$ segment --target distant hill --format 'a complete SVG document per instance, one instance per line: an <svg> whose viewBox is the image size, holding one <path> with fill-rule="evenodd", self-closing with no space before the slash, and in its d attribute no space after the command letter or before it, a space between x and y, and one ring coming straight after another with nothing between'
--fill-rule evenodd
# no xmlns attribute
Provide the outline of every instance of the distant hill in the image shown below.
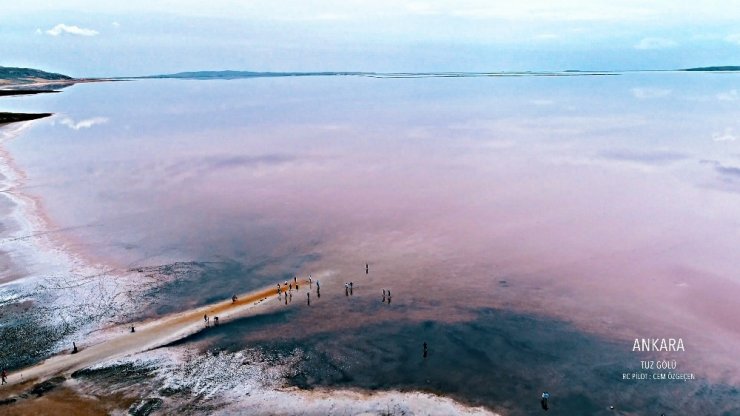
<svg viewBox="0 0 740 416"><path fill-rule="evenodd" d="M245 78L268 77L282 77L315 76L330 76L353 75L362 75L367 73L357 72L261 72L243 71L225 70L223 71L198 71L186 72L138 77L136 78L167 78L190 79L234 79Z"/></svg>
<svg viewBox="0 0 740 416"><path fill-rule="evenodd" d="M740 71L740 66L712 66L708 67L702 67L683 69L683 71L709 72L718 71Z"/></svg>
<svg viewBox="0 0 740 416"><path fill-rule="evenodd" d="M73 80L73 78L69 76L61 74L48 72L36 69L28 68L6 67L0 66L0 85L5 84L21 84L45 81L60 81Z"/></svg>

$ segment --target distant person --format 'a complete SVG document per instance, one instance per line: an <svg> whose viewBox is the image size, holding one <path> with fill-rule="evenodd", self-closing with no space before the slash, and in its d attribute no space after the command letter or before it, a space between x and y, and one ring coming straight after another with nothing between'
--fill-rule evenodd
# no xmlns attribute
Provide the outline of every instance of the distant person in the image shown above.
<svg viewBox="0 0 740 416"><path fill-rule="evenodd" d="M370 264L366 263L366 274L369 274L369 265Z"/></svg>
<svg viewBox="0 0 740 416"><path fill-rule="evenodd" d="M0 374L2 381L1 383L2 385L7 384L7 377L8 375L6 369L3 369L1 374Z"/></svg>
<svg viewBox="0 0 740 416"><path fill-rule="evenodd" d="M207 322L208 320L207 314L204 314L204 322Z"/></svg>
<svg viewBox="0 0 740 416"><path fill-rule="evenodd" d="M309 276L309 282L311 288L312 286L312 279L310 274Z"/></svg>
<svg viewBox="0 0 740 416"><path fill-rule="evenodd" d="M427 344L425 341L423 344L423 357L426 358L427 358L428 353L428 349Z"/></svg>
<svg viewBox="0 0 740 416"><path fill-rule="evenodd" d="M543 410L547 411L549 408L549 406L548 401L550 396L548 392L543 392L541 398L541 405Z"/></svg>
<svg viewBox="0 0 740 416"><path fill-rule="evenodd" d="M310 305L310 292L307 292L307 303L309 307Z"/></svg>
<svg viewBox="0 0 740 416"><path fill-rule="evenodd" d="M135 328L132 324L131 329L131 333L135 333Z"/></svg>
<svg viewBox="0 0 740 416"><path fill-rule="evenodd" d="M320 288L320 283L318 279L317 282L317 289Z"/></svg>
<svg viewBox="0 0 740 416"><path fill-rule="evenodd" d="M288 294L286 294L285 299L285 305L289 304L288 303Z"/></svg>
<svg viewBox="0 0 740 416"><path fill-rule="evenodd" d="M235 303L237 301L237 297L235 293L232 297L232 303Z"/></svg>
<svg viewBox="0 0 740 416"><path fill-rule="evenodd" d="M73 349L72 354L76 354L78 351L78 349L75 342L73 342Z"/></svg>
<svg viewBox="0 0 740 416"><path fill-rule="evenodd" d="M214 326L219 326L219 319L216 315L216 317L214 317Z"/></svg>
<svg viewBox="0 0 740 416"><path fill-rule="evenodd" d="M294 283L297 283L297 276L294 276Z"/></svg>

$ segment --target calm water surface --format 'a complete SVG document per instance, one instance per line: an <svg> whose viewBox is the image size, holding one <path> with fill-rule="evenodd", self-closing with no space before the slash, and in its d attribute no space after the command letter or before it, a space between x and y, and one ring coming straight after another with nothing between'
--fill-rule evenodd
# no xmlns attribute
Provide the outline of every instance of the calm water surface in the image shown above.
<svg viewBox="0 0 740 416"><path fill-rule="evenodd" d="M731 74L639 73L614 76L566 77L376 79L344 77L195 81L156 80L75 85L60 94L7 99L2 104L12 110L57 112L7 145L17 164L29 174L26 191L38 198L69 247L91 258L125 268L188 262L189 272L166 288L167 298L141 308L148 313L169 312L308 273L322 281L322 296L307 310L303 293L292 307L304 312L270 311L266 334L254 338L260 323L242 323L208 339L212 345L243 346L274 341L277 349L298 346L336 356L338 367L352 359L346 348L374 333L382 339L404 340L374 347L378 351L415 350L424 336L445 347L450 360L460 359L462 377L476 373L474 357L489 344L501 345L502 356L486 356L510 380L492 377L515 398L539 391L562 370L604 389L622 389L621 371L636 370L640 359L631 353L633 337L683 337L687 352L678 356L685 371L695 371L703 380L682 390L660 385L655 394L693 395L702 382L729 383L728 389L708 400L719 409L738 381L740 282L737 248L740 244L740 151L739 77ZM580 349L606 361L603 372L567 357L548 339L570 339L589 336ZM377 365L356 369L358 387L424 387L423 381L380 377ZM603 408L597 392L570 391L571 411ZM549 360L555 375L544 377L525 362L519 372L500 363L510 359ZM301 384L343 384L310 360ZM344 334L336 349L314 341L327 334ZM284 313L300 325L269 331ZM408 374L411 357L388 370L392 374ZM472 388L466 398L487 404L486 393ZM393 289L393 304L379 303L383 288ZM346 281L355 282L353 297L343 295ZM458 330L459 343L438 338ZM431 382L431 391L450 392L443 384ZM526 336L530 323L543 337ZM502 342L499 334L522 342Z"/></svg>

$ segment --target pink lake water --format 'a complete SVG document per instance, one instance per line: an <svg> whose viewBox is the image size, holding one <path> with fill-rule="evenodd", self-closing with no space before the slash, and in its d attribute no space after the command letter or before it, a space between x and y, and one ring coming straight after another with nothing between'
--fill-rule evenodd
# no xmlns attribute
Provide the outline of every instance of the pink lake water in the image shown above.
<svg viewBox="0 0 740 416"><path fill-rule="evenodd" d="M453 323L474 319L475 308L493 308L565 321L582 331L610 339L631 351L633 338L683 338L687 351L680 359L704 379L737 384L740 367L740 272L740 123L737 94L740 78L732 74L630 73L613 76L376 79L355 77L270 78L223 81L150 80L75 85L59 94L3 100L8 110L56 112L54 117L37 122L5 147L28 178L26 192L38 199L67 248L122 270L177 262L222 263L232 266L212 271L177 295L182 307L202 303L211 298L273 284L295 274L321 276L323 286L343 296L343 282L354 281L361 293L378 297L382 289L392 288L399 310L353 311L351 320L328 319L314 328L315 332L401 320Z"/></svg>

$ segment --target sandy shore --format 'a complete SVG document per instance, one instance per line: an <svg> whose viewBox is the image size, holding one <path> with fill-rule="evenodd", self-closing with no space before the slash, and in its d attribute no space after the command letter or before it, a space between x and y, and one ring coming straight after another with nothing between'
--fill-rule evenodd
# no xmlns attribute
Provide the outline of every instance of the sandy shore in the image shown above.
<svg viewBox="0 0 740 416"><path fill-rule="evenodd" d="M84 340L77 344L79 352L71 355L71 349L32 367L16 371L8 377L9 384L25 383L60 374L65 374L103 362L162 346L205 329L204 315L218 318L223 325L227 319L239 316L244 316L254 308L269 299L277 297L277 289L269 288L241 295L236 302L228 300L180 313L165 316L157 319L108 329L106 333L110 338L93 345L85 345ZM298 282L307 287L308 281L302 280ZM136 332L130 333L131 325L135 328Z"/></svg>

